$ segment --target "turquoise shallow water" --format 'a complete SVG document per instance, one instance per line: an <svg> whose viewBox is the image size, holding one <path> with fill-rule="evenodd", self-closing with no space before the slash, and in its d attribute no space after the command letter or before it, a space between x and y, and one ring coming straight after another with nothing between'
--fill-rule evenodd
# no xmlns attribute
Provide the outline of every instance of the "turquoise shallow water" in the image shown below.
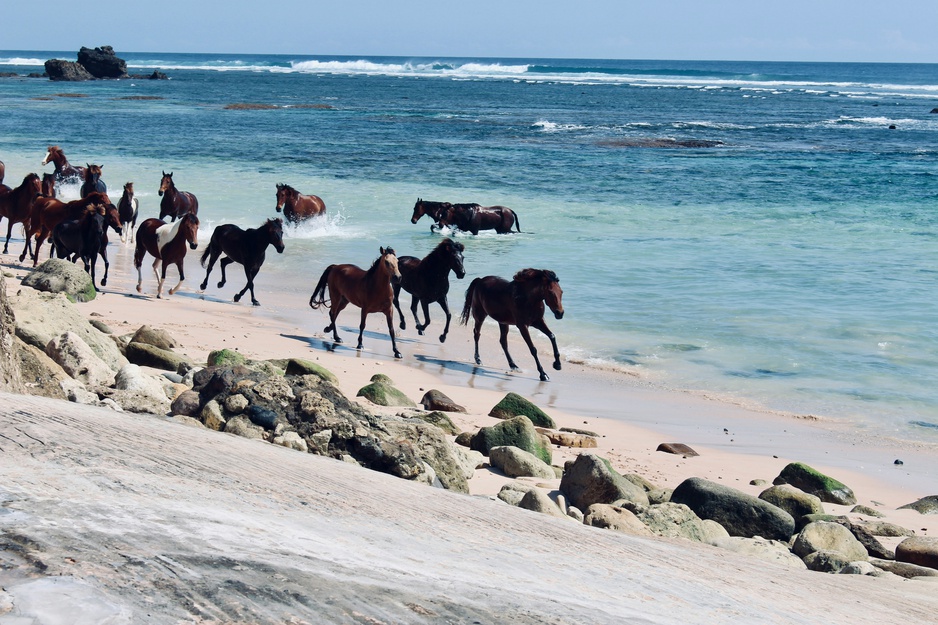
<svg viewBox="0 0 938 625"><path fill-rule="evenodd" d="M566 317L551 323L566 357L631 371L665 387L706 390L773 409L850 419L861 426L910 438L938 440L938 337L933 293L938 271L938 113L938 65L825 64L505 59L435 59L182 55L122 53L133 73L166 72L169 81L127 80L66 84L26 78L0 78L0 159L6 162L8 185L37 170L47 145L60 144L73 163L100 162L115 197L124 181L133 180L146 217L157 215L160 171L173 171L178 187L198 193L206 240L213 225L230 222L248 227L274 215L274 185L280 181L325 198L330 217L288 232L288 250L264 265L262 287L310 290L323 267L334 262L370 263L380 245L391 245L401 254L423 256L438 242L427 221L409 223L415 198L510 205L520 216L522 235L457 235L465 244L467 277L510 274L526 266L554 269L564 286ZM37 72L47 57L74 58L74 53L0 52L0 71ZM465 284L452 284L451 307L459 306ZM264 105L246 110L225 108L233 104Z"/></svg>

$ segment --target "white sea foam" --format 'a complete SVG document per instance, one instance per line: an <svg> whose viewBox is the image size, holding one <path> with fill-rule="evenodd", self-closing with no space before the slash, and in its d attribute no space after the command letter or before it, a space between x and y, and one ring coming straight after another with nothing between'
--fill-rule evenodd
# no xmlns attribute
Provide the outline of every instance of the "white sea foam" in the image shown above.
<svg viewBox="0 0 938 625"><path fill-rule="evenodd" d="M540 131L550 133L568 131L583 130L587 128L587 126L576 124L560 124L544 120L539 120L532 125L532 127Z"/></svg>
<svg viewBox="0 0 938 625"><path fill-rule="evenodd" d="M30 66L44 66L44 60L36 58L24 57L11 57L7 58L0 58L0 65Z"/></svg>

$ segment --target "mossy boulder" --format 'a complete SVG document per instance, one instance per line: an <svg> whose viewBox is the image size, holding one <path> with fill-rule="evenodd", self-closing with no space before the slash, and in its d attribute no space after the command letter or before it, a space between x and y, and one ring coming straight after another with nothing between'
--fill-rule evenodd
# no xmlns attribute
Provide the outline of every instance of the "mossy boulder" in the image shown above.
<svg viewBox="0 0 938 625"><path fill-rule="evenodd" d="M210 367L216 366L231 367L247 363L246 358L241 354L235 350L224 348L225 349L215 350L210 353L207 359L207 365Z"/></svg>
<svg viewBox="0 0 938 625"><path fill-rule="evenodd" d="M79 266L62 259L49 259L34 269L22 280L22 284L43 292L62 293L72 302L87 302L93 300L96 296L96 290L90 276Z"/></svg>
<svg viewBox="0 0 938 625"><path fill-rule="evenodd" d="M171 371L178 371L182 367L191 366L191 362L186 356L148 344L131 342L126 347L126 358L133 364Z"/></svg>
<svg viewBox="0 0 938 625"><path fill-rule="evenodd" d="M822 473L803 463L789 463L773 481L774 485L789 484L805 492L819 497L822 502L844 505L852 505L858 503L852 489L837 480Z"/></svg>
<svg viewBox="0 0 938 625"><path fill-rule="evenodd" d="M535 426L552 429L556 429L556 424L552 418L528 400L516 393L510 392L489 412L489 416L502 419L510 419L517 416L523 415L529 418Z"/></svg>
<svg viewBox="0 0 938 625"><path fill-rule="evenodd" d="M307 360L295 358L292 358L287 361L285 368L285 375L290 376L315 375L326 381L337 384L339 379L330 371L324 367L316 363Z"/></svg>
<svg viewBox="0 0 938 625"><path fill-rule="evenodd" d="M426 422L436 426L443 430L447 435L458 436L460 431L445 412L439 411L424 413L419 413L413 416Z"/></svg>
<svg viewBox="0 0 938 625"><path fill-rule="evenodd" d="M393 386L393 382L388 376L381 374L375 374L371 379L371 383L362 388L357 392L357 396L365 398L378 405L387 406L416 407L416 403L414 402L401 391Z"/></svg>
<svg viewBox="0 0 938 625"><path fill-rule="evenodd" d="M522 415L502 422L492 426L482 428L470 439L470 449L478 451L487 456L492 448L500 446L513 446L533 454L550 465L552 458L552 453L550 443L544 436L537 432L531 420L526 416Z"/></svg>

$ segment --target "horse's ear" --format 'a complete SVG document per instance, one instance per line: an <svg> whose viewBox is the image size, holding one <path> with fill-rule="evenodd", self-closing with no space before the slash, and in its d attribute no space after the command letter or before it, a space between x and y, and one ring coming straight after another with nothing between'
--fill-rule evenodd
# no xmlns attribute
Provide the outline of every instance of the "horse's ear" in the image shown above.
<svg viewBox="0 0 938 625"><path fill-rule="evenodd" d="M380 247L379 250L380 255L382 255L382 257L385 253L385 249L384 247Z"/></svg>

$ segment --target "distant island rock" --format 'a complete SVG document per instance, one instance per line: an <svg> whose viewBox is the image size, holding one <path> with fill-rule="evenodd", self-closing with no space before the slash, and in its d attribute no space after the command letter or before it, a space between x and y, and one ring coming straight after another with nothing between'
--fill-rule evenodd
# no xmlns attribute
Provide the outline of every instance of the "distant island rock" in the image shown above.
<svg viewBox="0 0 938 625"><path fill-rule="evenodd" d="M117 56L111 46L103 46L92 49L83 46L78 53L76 62L57 59L50 59L45 62L45 71L50 80L57 81L80 81L96 79L113 79L130 78L153 79L167 79L166 74L156 71L149 75L128 75L126 61Z"/></svg>

